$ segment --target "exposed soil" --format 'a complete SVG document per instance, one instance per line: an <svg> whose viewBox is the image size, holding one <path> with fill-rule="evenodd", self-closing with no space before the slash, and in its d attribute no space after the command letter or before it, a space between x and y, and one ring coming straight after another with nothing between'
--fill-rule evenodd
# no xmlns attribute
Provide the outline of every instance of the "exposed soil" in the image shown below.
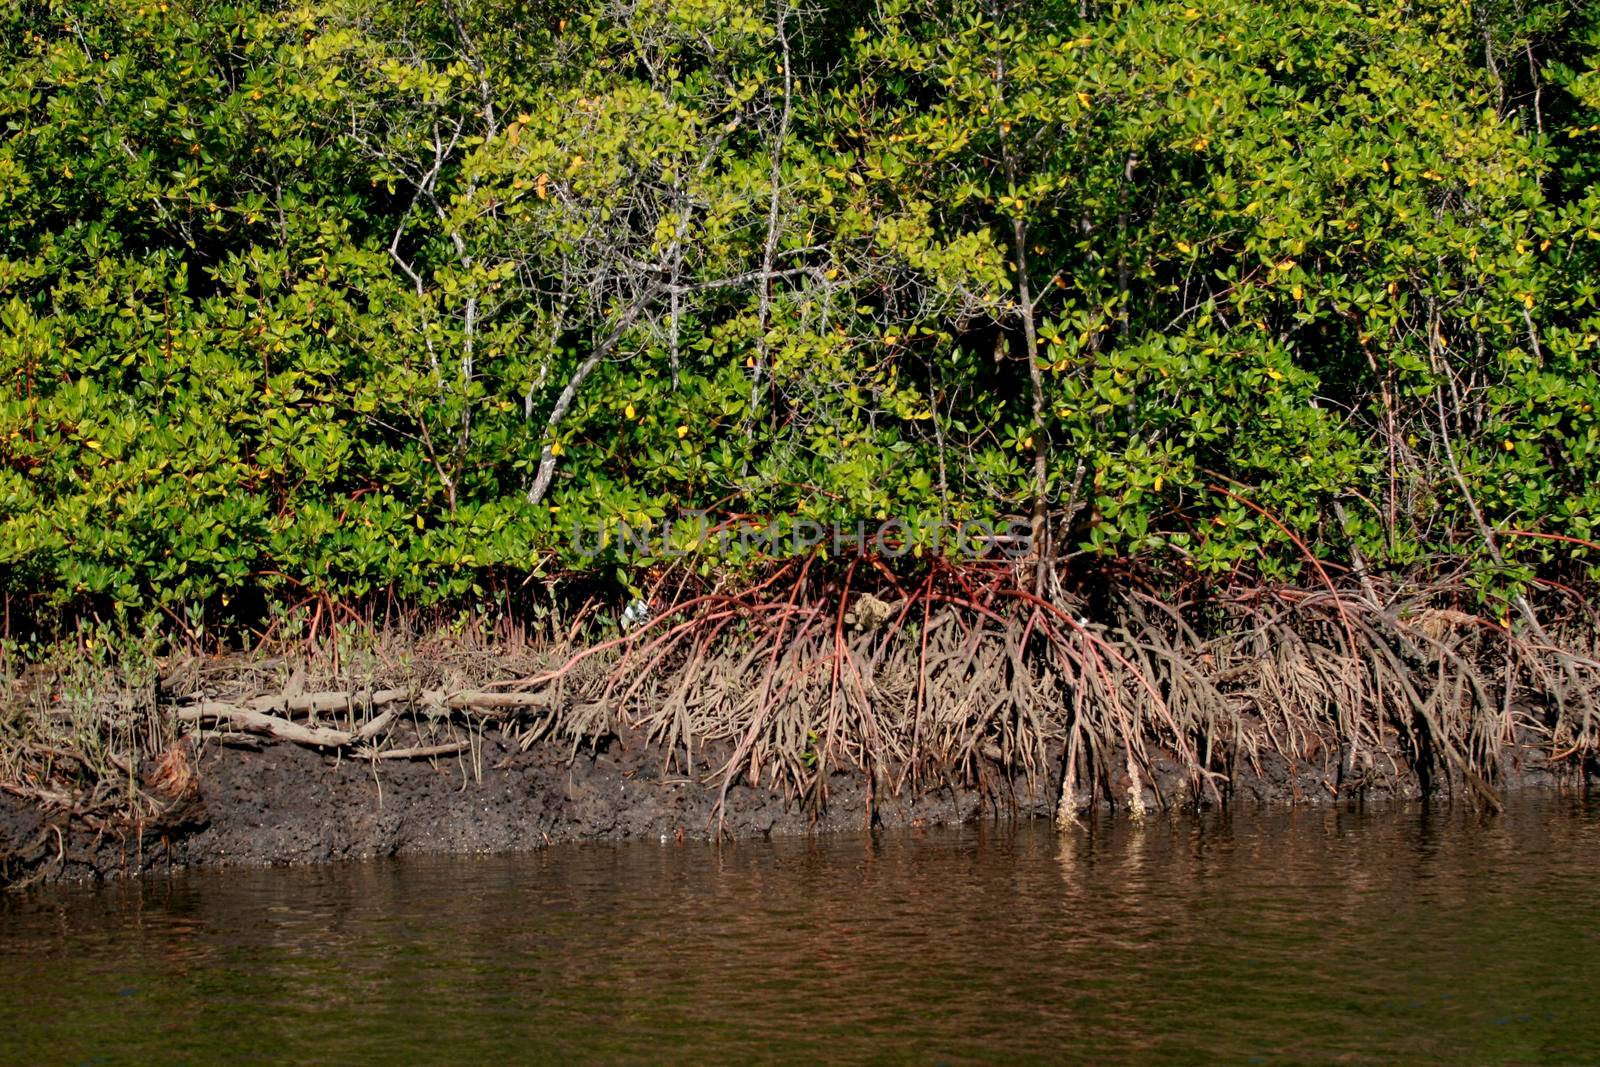
<svg viewBox="0 0 1600 1067"><path fill-rule="evenodd" d="M831 774L826 805L814 816L803 803L743 780L729 788L720 825L714 820L720 785L664 770L661 750L613 741L598 751L543 744L524 751L489 731L475 751L429 760L343 761L285 742L242 747L210 743L199 754L188 748L191 776L161 814L141 824L100 823L27 799L0 793L0 880L10 884L112 877L201 864L296 864L412 853L514 852L538 849L559 841L649 839L665 843L723 835L738 838L895 826L949 824L985 818L1052 817L1060 779L1029 783L991 763L979 767L973 781L927 782L896 794L887 782L871 790L864 774ZM1230 803L1359 803L1374 797L1418 797L1424 784L1394 753L1379 753L1352 760L1329 748L1294 761L1273 753L1261 756L1258 768L1242 760L1224 797ZM1531 746L1509 753L1499 791L1578 784L1569 769L1553 767ZM1143 785L1148 808L1215 803L1215 796L1193 797L1176 761L1154 759L1155 783ZM1126 771L1109 773L1096 786L1126 796ZM1461 784L1442 779L1433 789L1447 793ZM145 768L147 783L160 775L154 765ZM1081 806L1092 799L1086 786L1077 797Z"/></svg>
<svg viewBox="0 0 1600 1067"><path fill-rule="evenodd" d="M107 877L189 865L306 863L411 853L512 852L538 849L558 841L648 839L669 842L723 835L738 838L864 828L869 808L865 775L831 775L827 805L819 816L768 788L738 781L729 789L720 824L712 818L721 788L678 773L663 773L663 753L611 743L599 751L541 744L523 752L496 732L487 732L477 752L408 762L339 760L296 745L273 742L253 749L212 744L194 759L195 785L146 825L99 828L31 801L0 793L0 874L13 884L39 876L49 880ZM929 825L964 821L997 811L1029 816L1053 812L1053 796L1041 789L1035 796L994 776L998 791L949 786L877 797L870 807L873 825Z"/></svg>

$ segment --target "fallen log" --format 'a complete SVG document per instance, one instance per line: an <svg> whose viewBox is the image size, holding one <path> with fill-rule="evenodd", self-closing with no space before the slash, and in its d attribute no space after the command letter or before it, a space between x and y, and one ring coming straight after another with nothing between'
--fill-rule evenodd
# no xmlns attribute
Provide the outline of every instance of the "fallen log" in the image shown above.
<svg viewBox="0 0 1600 1067"><path fill-rule="evenodd" d="M355 711L409 700L424 708L437 708L449 711L500 711L549 707L550 697L545 693L502 693L467 690L448 694L404 689L390 689L373 691L331 691L294 695L267 695L236 703L203 700L176 707L178 721L195 724L211 723L230 730L318 748L345 748L369 743L383 733L397 718L396 710L389 707L355 730L345 730L294 721L286 716L301 713ZM378 758L409 758L401 756L391 757L379 752Z"/></svg>
<svg viewBox="0 0 1600 1067"><path fill-rule="evenodd" d="M276 739L314 747L341 748L350 745L357 736L352 732L302 724L250 708L210 701L176 709L179 722L199 724L208 721L222 723L235 730L269 736Z"/></svg>
<svg viewBox="0 0 1600 1067"><path fill-rule="evenodd" d="M380 734L396 717L395 712L391 710L385 710L354 732L354 740L360 742L368 741Z"/></svg>
<svg viewBox="0 0 1600 1067"><path fill-rule="evenodd" d="M407 699L413 694L410 689L386 689L374 691L327 691L289 695L266 695L247 700L244 706L252 710L288 714L305 714L375 708Z"/></svg>

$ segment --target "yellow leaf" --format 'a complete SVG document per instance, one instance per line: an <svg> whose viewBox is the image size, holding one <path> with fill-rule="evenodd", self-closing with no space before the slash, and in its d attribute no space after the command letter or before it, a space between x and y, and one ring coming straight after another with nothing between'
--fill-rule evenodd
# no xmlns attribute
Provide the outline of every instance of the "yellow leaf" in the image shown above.
<svg viewBox="0 0 1600 1067"><path fill-rule="evenodd" d="M1079 102L1083 107L1088 108L1091 104L1091 97L1087 92L1079 91L1076 95Z"/></svg>
<svg viewBox="0 0 1600 1067"><path fill-rule="evenodd" d="M681 439L687 436L689 432L689 428L685 425L679 425L677 428L677 436Z"/></svg>
<svg viewBox="0 0 1600 1067"><path fill-rule="evenodd" d="M1503 442L1503 449L1509 452L1514 450L1514 443L1508 439Z"/></svg>
<svg viewBox="0 0 1600 1067"><path fill-rule="evenodd" d="M1284 374L1275 368L1268 368L1266 371L1267 376L1274 381L1280 381L1284 379Z"/></svg>
<svg viewBox="0 0 1600 1067"><path fill-rule="evenodd" d="M93 439L89 440L85 441L85 446L90 449L98 451L101 447L100 441Z"/></svg>
<svg viewBox="0 0 1600 1067"><path fill-rule="evenodd" d="M542 200L548 198L548 174L542 172L535 183L535 191L537 196Z"/></svg>
<svg viewBox="0 0 1600 1067"><path fill-rule="evenodd" d="M1192 247L1189 243L1179 240L1176 244L1177 249L1182 253L1187 254L1191 251Z"/></svg>
<svg viewBox="0 0 1600 1067"><path fill-rule="evenodd" d="M883 339L884 343L891 346L897 343L898 339L898 336L894 334L887 334Z"/></svg>
<svg viewBox="0 0 1600 1067"><path fill-rule="evenodd" d="M552 456L558 456L562 454L563 450L561 443L558 441L551 444L550 451Z"/></svg>
<svg viewBox="0 0 1600 1067"><path fill-rule="evenodd" d="M1160 492L1164 484L1164 477L1158 474L1154 480L1153 487L1156 492Z"/></svg>
<svg viewBox="0 0 1600 1067"><path fill-rule="evenodd" d="M630 402L625 406L624 413L626 418L630 420L634 419L636 413L634 405Z"/></svg>
<svg viewBox="0 0 1600 1067"><path fill-rule="evenodd" d="M1303 287L1297 284L1291 290L1293 298L1297 301L1303 299L1304 293Z"/></svg>

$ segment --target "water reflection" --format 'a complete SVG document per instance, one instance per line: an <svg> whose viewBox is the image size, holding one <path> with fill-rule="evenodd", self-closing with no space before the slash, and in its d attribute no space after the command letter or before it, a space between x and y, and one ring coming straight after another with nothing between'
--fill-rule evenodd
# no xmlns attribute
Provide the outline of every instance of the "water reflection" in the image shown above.
<svg viewBox="0 0 1600 1067"><path fill-rule="evenodd" d="M1066 836L1032 823L728 846L567 846L521 857L416 859L300 869L205 872L98 888L41 891L0 905L0 1059L12 1063L270 1057L327 1061L573 1057L656 1062L664 1058L1161 1061L1339 1062L1406 1059L1592 1063L1600 1032L1590 1005L1600 972L1600 815L1581 801L1531 797L1494 819L1448 807L1364 813L1326 809L1151 819L1143 827L1101 818Z"/></svg>

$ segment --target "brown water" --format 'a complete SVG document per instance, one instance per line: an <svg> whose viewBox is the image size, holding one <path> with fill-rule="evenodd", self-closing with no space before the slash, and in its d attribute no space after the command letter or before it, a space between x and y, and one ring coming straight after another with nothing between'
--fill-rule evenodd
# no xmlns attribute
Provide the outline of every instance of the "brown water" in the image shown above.
<svg viewBox="0 0 1600 1067"><path fill-rule="evenodd" d="M50 889L0 901L0 1056L6 1063L224 1061L406 1062L786 1060L1173 1062L1600 1062L1600 804L1528 797L1497 818L1437 807L1364 814L1306 811L1158 820L1140 830L1109 820L1063 838L1041 824L703 846L572 846L520 857L413 859L299 869L209 871L96 888Z"/></svg>

